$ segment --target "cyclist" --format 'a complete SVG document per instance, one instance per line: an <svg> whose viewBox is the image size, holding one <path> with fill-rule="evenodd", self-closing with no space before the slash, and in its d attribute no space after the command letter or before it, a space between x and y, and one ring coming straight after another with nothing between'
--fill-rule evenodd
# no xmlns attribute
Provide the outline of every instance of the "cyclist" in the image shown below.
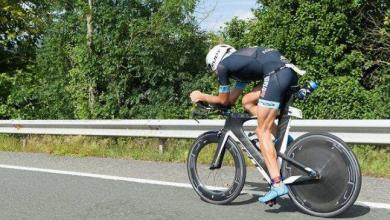
<svg viewBox="0 0 390 220"><path fill-rule="evenodd" d="M297 83L296 68L285 59L277 50L259 47L245 48L237 50L231 46L224 44L220 44L211 49L207 55L206 60L207 65L211 70L216 72L220 84L218 96L209 95L196 90L191 93L190 97L193 102L203 101L212 104L219 104L227 106L234 104L248 83L263 80L262 87L256 86L249 93L244 95L242 102L243 107L253 115L257 115L258 125L256 131L260 144L260 149L265 161L268 170L272 179L272 183L270 191L258 199L262 203L266 203L278 197L288 193L288 189L282 181L277 161L276 151L272 140L271 133L275 138L277 129L275 122L281 103L283 103L285 94L290 86ZM229 79L234 79L236 82L234 88L230 90L229 84ZM290 69L294 68L294 72Z"/></svg>

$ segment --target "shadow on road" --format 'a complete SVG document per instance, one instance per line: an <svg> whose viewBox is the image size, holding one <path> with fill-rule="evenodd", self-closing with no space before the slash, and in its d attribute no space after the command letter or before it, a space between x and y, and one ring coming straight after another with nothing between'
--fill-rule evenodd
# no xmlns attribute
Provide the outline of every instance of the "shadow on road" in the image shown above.
<svg viewBox="0 0 390 220"><path fill-rule="evenodd" d="M260 191L264 191L268 189L269 185L268 183L264 183L252 182L247 182L249 181L245 182L245 186L249 187L251 189L249 190Z"/></svg>
<svg viewBox="0 0 390 220"><path fill-rule="evenodd" d="M279 198L277 201L277 205L273 207L268 207L265 211L269 213L273 213L294 212L301 212L293 203L289 198ZM370 212L370 208L366 206L358 205L355 204L342 214L336 217L337 218L352 218L359 217L365 215ZM251 190L258 191L264 191L268 189L268 184L266 183L250 182L246 182L246 186ZM243 205L258 202L258 197L257 195L253 195L247 194L251 196L251 198L244 201L234 202L233 202L229 205Z"/></svg>
<svg viewBox="0 0 390 220"><path fill-rule="evenodd" d="M249 193L243 193L238 197L241 199L244 198L243 195L249 196L251 198L246 200L240 201L236 201L240 199L238 199L235 200L228 205L245 205L258 202L258 197L257 195L253 195ZM245 185L246 188L252 191L263 191L267 189L268 185L267 183L250 182L246 182Z"/></svg>
<svg viewBox="0 0 390 220"><path fill-rule="evenodd" d="M351 207L345 212L341 215L337 216L337 218L350 218L362 216L370 212L370 208L366 206L356 205L354 205Z"/></svg>
<svg viewBox="0 0 390 220"><path fill-rule="evenodd" d="M285 198L287 199L278 199L277 202L279 204L279 208L270 208L266 210L265 211L269 213L275 213L296 212L301 212L292 202L289 198ZM362 216L370 212L370 208L365 206L357 205L352 205L347 211L340 215L335 217L336 218L353 218Z"/></svg>
<svg viewBox="0 0 390 220"><path fill-rule="evenodd" d="M234 201L229 204L230 205L236 206L239 205L245 205L253 203L256 203L258 200L258 196L253 195L249 194L244 194L246 193L242 194L241 193L241 197L243 195L249 195L250 197L251 198L243 201Z"/></svg>

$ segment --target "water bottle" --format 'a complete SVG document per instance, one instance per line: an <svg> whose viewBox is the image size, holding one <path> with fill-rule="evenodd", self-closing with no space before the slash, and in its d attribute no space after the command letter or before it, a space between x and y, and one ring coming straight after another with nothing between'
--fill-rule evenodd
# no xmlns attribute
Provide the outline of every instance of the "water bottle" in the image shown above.
<svg viewBox="0 0 390 220"><path fill-rule="evenodd" d="M297 93L297 97L302 100L304 99L311 94L314 90L318 88L318 84L316 82L312 81L310 81L307 85L303 86Z"/></svg>

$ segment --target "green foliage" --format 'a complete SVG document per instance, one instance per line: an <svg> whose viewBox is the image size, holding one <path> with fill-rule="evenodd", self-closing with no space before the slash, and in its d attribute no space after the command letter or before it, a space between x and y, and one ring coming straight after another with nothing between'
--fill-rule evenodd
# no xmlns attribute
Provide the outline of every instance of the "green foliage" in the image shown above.
<svg viewBox="0 0 390 220"><path fill-rule="evenodd" d="M390 177L390 150L389 145L378 146L368 145L355 145L351 148L357 157L363 175L373 176Z"/></svg>
<svg viewBox="0 0 390 220"><path fill-rule="evenodd" d="M356 21L359 21L361 25L354 26L355 32L359 33L359 38L357 40L356 48L364 52L366 56L373 60L375 62L389 65L390 49L390 22L389 24L390 13L389 2L382 0L369 0L364 1L359 1L359 13L354 17Z"/></svg>
<svg viewBox="0 0 390 220"><path fill-rule="evenodd" d="M314 93L305 101L296 101L295 104L299 107L304 110L305 114L304 113L305 118L320 119L354 119L358 118L371 119L380 119L389 114L388 106L384 96L382 88L376 88L375 90L369 91L363 88L355 78L351 76L342 76L338 77L333 77L322 80L319 89Z"/></svg>
<svg viewBox="0 0 390 220"><path fill-rule="evenodd" d="M71 42L75 32L68 32L71 27L59 21L50 23L50 28L44 33L45 37L41 43L41 47L37 49L37 54L36 59L23 70L18 72L14 78L14 84L10 94L7 98L8 111L11 118L34 119L56 119L73 118L73 107L70 102L70 93L66 90L66 86L69 82L68 72L70 68L70 62L66 55L65 42Z"/></svg>
<svg viewBox="0 0 390 220"><path fill-rule="evenodd" d="M0 119L6 118L6 117L8 114L7 109L7 105L5 104L7 99L6 99L9 95L10 91L12 87L13 78L4 73L0 74Z"/></svg>
<svg viewBox="0 0 390 220"><path fill-rule="evenodd" d="M197 0L146 0L93 1L92 9L85 0L29 1L36 6L24 8L23 1L0 1L0 58L0 118L43 119L78 119L97 118L102 119L125 118L188 118L191 104L188 96L191 91L197 89L213 94L217 85L216 77L205 69L204 60L208 48L224 41L238 47L260 45L279 49L287 58L309 72L300 81L315 80L320 82L321 88L306 102L297 102L304 110L307 118L390 118L388 73L389 41L389 15L388 2L381 0L352 1L330 0L311 1L305 0L260 1L262 5L256 10L254 19L245 21L234 18L220 35L200 32L193 16ZM92 16L92 31L91 46L87 42L87 16ZM358 84L363 72L365 82L375 88L368 91ZM376 65L381 66L366 74L366 69Z"/></svg>
<svg viewBox="0 0 390 220"><path fill-rule="evenodd" d="M236 17L234 17L228 24L222 34L225 39L226 39L227 43L231 43L235 45L238 48L242 48L248 46L248 42L246 38L246 34L250 31L249 26L250 28L250 22L248 21L241 20Z"/></svg>
<svg viewBox="0 0 390 220"><path fill-rule="evenodd" d="M77 108L76 117L81 118L91 117L96 118L174 118L183 117L183 113L188 105L189 84L196 83L194 79L203 67L200 63L204 55L204 36L198 33L192 17L189 15L194 6L189 5L189 1L171 1L163 1L157 8L148 8L140 4L136 12L133 7L119 4L111 6L103 2L97 3L94 8L94 23L97 28L95 29L93 50L90 54L83 45L73 48L72 62L76 64L70 71L72 84L69 88L73 95ZM91 99L90 90L91 88L95 99L93 105L85 105Z"/></svg>
<svg viewBox="0 0 390 220"><path fill-rule="evenodd" d="M388 87L384 81L384 76L379 75L376 80L377 87L371 91L367 91L358 83L365 69L374 63L374 57L367 53L358 46L365 44L361 40L362 33L365 23L358 15L360 11L370 14L383 21L384 10L376 10L382 13L365 12L366 1L358 1L349 2L338 0L329 1L325 0L318 1L300 0L268 1L260 1L263 5L255 11L256 19L248 21L232 20L224 30L223 34L227 42L239 47L257 45L275 48L282 52L290 61L309 72L300 81L315 80L320 82L320 88L307 102L298 104L304 109L305 117L316 118L389 118ZM382 73L387 69L386 64L378 71ZM381 2L386 5L383 1L374 1Z"/></svg>
<svg viewBox="0 0 390 220"><path fill-rule="evenodd" d="M28 65L33 62L36 57L36 49L40 42L42 33L45 25L45 22L49 16L46 12L48 6L45 1L40 1L32 0L27 2L19 0L12 1L4 0L0 0L0 119L6 119L12 117L12 110L7 103L8 98L12 93L14 85L18 83L16 80L18 74L21 74Z"/></svg>
<svg viewBox="0 0 390 220"><path fill-rule="evenodd" d="M40 35L42 31L46 17L45 10L47 9L47 5L45 1L33 0L27 1L15 0L11 1L7 0L0 0L0 72L8 72L12 75L12 71L23 68L26 65L34 58L36 44L39 44Z"/></svg>
<svg viewBox="0 0 390 220"><path fill-rule="evenodd" d="M192 15L196 1L171 0L167 1L152 0L148 1L121 1L95 1L91 11L85 1L58 2L52 5L52 10L64 11L55 15L44 36L36 61L29 71L24 71L8 99L13 118L101 118L179 118L188 117L189 95L191 90L202 87L205 71L203 62L206 51L206 36L198 30ZM87 46L86 31L87 33L86 16L91 13L93 18L93 30L92 47Z"/></svg>

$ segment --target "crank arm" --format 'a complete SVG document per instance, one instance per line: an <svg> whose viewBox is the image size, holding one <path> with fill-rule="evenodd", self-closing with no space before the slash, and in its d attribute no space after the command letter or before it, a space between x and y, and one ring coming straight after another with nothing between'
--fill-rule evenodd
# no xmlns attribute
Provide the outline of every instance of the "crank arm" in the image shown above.
<svg viewBox="0 0 390 220"><path fill-rule="evenodd" d="M317 171L314 170L309 167L308 167L297 161L288 157L282 153L278 152L277 155L283 159L291 163L302 170L306 172L309 176L318 178L319 180L319 175Z"/></svg>
<svg viewBox="0 0 390 220"><path fill-rule="evenodd" d="M321 178L314 176L291 176L282 181L284 184L291 185L308 184L312 183L319 180Z"/></svg>

